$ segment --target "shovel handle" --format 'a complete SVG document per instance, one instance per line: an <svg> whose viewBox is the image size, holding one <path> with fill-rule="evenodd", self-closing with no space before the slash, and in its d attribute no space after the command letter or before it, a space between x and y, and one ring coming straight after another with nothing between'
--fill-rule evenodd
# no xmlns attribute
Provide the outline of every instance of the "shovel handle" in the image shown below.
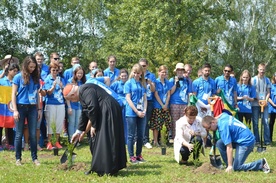
<svg viewBox="0 0 276 183"><path fill-rule="evenodd" d="M261 108L261 112L264 112L264 107L267 103L267 101L265 100L259 100L259 104Z"/></svg>

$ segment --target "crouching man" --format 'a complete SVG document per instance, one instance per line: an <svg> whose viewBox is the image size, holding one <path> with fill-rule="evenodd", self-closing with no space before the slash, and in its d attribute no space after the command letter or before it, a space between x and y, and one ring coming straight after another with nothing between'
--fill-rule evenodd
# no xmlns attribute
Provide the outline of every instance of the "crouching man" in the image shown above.
<svg viewBox="0 0 276 183"><path fill-rule="evenodd" d="M223 112L221 115L215 118L211 116L206 116L202 119L202 123L203 127L207 130L215 131L218 130L221 139L217 141L216 145L219 150L223 160L226 164L227 168L226 167L226 172L237 171L250 171L248 170L254 171L263 170L265 174L270 172L270 168L266 159L265 158L257 160L253 162L244 164L245 161L248 156L254 149L255 138L251 131L246 127L247 126L232 116ZM236 148L235 159L233 157L233 149Z"/></svg>

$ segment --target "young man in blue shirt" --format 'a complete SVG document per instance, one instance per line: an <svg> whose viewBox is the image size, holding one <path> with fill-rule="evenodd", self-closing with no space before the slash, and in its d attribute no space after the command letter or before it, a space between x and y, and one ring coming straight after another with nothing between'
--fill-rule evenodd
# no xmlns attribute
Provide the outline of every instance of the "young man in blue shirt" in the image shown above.
<svg viewBox="0 0 276 183"><path fill-rule="evenodd" d="M265 158L257 160L256 161L244 164L249 154L253 151L255 142L255 137L246 125L241 122L232 116L226 113L222 113L222 114L215 118L211 116L205 116L202 120L202 126L207 130L215 131L218 130L220 137L216 144L219 150L224 162L225 162L227 167L225 172L238 171L254 171L263 170L265 174L270 172L270 168L266 159ZM235 160L233 157L233 149L236 149L235 156Z"/></svg>

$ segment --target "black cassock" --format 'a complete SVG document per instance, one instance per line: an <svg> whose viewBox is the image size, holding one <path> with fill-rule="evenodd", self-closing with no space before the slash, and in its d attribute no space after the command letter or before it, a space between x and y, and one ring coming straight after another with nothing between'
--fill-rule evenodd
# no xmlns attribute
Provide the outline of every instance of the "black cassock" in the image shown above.
<svg viewBox="0 0 276 183"><path fill-rule="evenodd" d="M108 174L112 175L116 173L121 169L126 168L126 152L124 136L124 131L122 115L122 111L121 107L117 101L103 89L99 86L94 84L85 84L79 87L79 94L80 102L82 106L82 112L79 123L78 130L85 131L89 119L91 121L92 125L96 130L96 135L91 139L90 144L90 149L92 154L91 171L98 173L98 175Z"/></svg>

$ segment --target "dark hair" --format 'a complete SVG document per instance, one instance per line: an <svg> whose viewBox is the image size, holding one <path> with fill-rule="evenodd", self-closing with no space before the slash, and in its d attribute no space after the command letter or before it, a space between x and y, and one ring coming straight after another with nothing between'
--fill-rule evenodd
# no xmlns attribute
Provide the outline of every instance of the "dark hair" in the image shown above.
<svg viewBox="0 0 276 183"><path fill-rule="evenodd" d="M227 67L231 69L231 72L234 70L232 65L230 64L228 64L224 67Z"/></svg>
<svg viewBox="0 0 276 183"><path fill-rule="evenodd" d="M123 73L127 73L125 74L129 75L127 69L126 68L122 68L121 70L120 68L119 77L116 78L116 80L121 80L120 75Z"/></svg>
<svg viewBox="0 0 276 183"><path fill-rule="evenodd" d="M102 69L94 69L92 73L94 75L92 75L95 79L96 77L96 75L101 72L103 75L104 77L104 73Z"/></svg>
<svg viewBox="0 0 276 183"><path fill-rule="evenodd" d="M202 67L202 69L206 68L210 68L211 70L211 65L209 63L205 63Z"/></svg>
<svg viewBox="0 0 276 183"><path fill-rule="evenodd" d="M80 70L84 71L83 72L83 77L81 79L82 84L84 84L86 82L86 78L84 70L81 66L80 66L76 68L73 73L72 83L77 83L77 79L78 81L77 76L77 72Z"/></svg>
<svg viewBox="0 0 276 183"><path fill-rule="evenodd" d="M30 80L30 78L31 76L35 84L38 84L39 82L40 74L38 69L38 65L34 57L30 56L28 56L23 60L22 67L22 71L21 71L23 79L25 85L28 84L29 84ZM34 71L31 73L29 73L28 67L30 63L34 63L36 65Z"/></svg>
<svg viewBox="0 0 276 183"><path fill-rule="evenodd" d="M8 71L16 69L19 71L20 71L19 66L17 63L13 63L9 64L10 65L6 68L5 72L5 75L9 74L8 73Z"/></svg>

